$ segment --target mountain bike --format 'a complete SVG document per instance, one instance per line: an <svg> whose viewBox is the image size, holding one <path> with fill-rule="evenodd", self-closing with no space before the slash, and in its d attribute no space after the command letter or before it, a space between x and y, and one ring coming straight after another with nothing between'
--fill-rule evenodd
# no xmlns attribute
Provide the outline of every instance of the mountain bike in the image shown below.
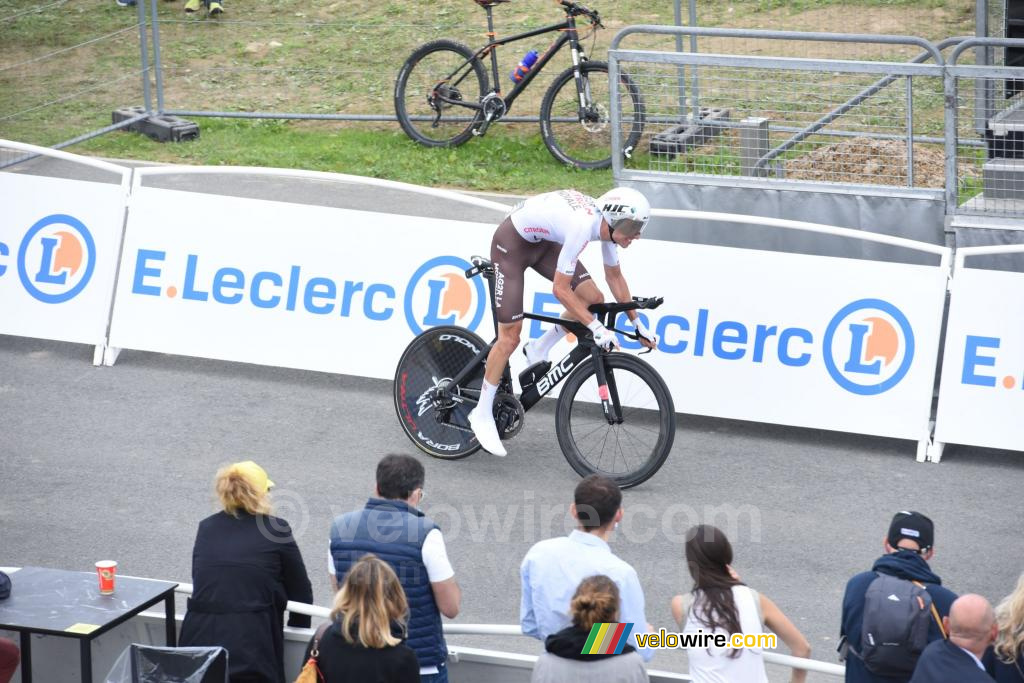
<svg viewBox="0 0 1024 683"><path fill-rule="evenodd" d="M591 27L584 39L603 26L598 12L568 0L559 2L566 15L566 21L500 39L495 36L492 7L508 0L476 0L487 12L488 44L474 51L460 43L445 39L429 42L416 49L403 65L396 81L394 97L397 117L404 132L412 139L426 146L445 147L461 145L474 136L483 136L491 124L505 116L514 102L564 45L569 44L573 65L555 78L543 98L540 110L541 135L545 145L558 161L584 169L608 168L611 163L610 81L607 62L589 60L581 45L575 17L587 17ZM558 37L506 95L502 97L497 54L500 46L550 32L559 32ZM628 157L641 137L644 120L644 107L639 90L627 74L619 74L620 130L624 152ZM484 61L489 54L492 80L489 87Z"/></svg>
<svg viewBox="0 0 1024 683"><path fill-rule="evenodd" d="M656 473L670 453L675 435L674 403L667 386L655 369L636 355L605 350L595 344L589 329L580 322L526 312L523 317L560 325L576 335L577 343L559 363L544 362L533 365L519 374L521 393L516 397L509 365L505 367L494 402L494 417L502 440L513 439L523 428L526 413L563 382L555 408L556 433L560 448L572 468L583 477L597 472L613 479L624 489L644 482ZM455 326L442 326L425 330L409 344L398 363L394 383L394 400L401 427L416 446L431 456L447 459L465 458L481 448L468 423L468 413L478 404L486 359L494 341L488 344L470 330ZM613 328L615 318L625 311L658 308L663 298L635 298L632 302L595 304L589 307L607 328L638 342L640 335ZM494 320L494 268L489 260L475 255L465 277L483 276L489 283L491 309Z"/></svg>

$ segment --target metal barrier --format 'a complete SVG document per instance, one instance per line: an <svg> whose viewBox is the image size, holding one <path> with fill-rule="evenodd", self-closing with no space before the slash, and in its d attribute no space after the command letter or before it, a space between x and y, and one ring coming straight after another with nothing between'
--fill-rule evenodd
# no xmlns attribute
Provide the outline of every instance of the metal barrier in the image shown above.
<svg viewBox="0 0 1024 683"><path fill-rule="evenodd" d="M944 187L942 116L925 117L927 107L942 106L943 59L937 46L917 37L651 26L634 26L617 33L609 53L613 89L612 127L617 126L617 74L621 72L634 82L646 100L647 130L634 158L628 165L614 152L616 177L632 180L650 180L667 172L676 180L706 183L724 177L737 185L752 187L799 183L830 187L838 184L870 186L873 192L897 187L902 191L935 190ZM684 35L704 39L740 39L747 45L772 41L772 49L785 42L859 44L886 50L911 48L921 53L909 61L840 60L783 56L794 49L778 47L778 55L743 55L700 52L679 53L621 49L622 40L639 34ZM678 98L678 70L689 70L700 89L691 85L688 101Z"/></svg>
<svg viewBox="0 0 1024 683"><path fill-rule="evenodd" d="M772 652L764 652L765 662L792 668L796 668L840 678L845 675L845 666L809 659L800 658ZM519 625L489 624L459 624L447 622L442 625L447 636L456 635L517 637L525 637ZM290 612L326 619L329 618L330 612L328 608L291 601L285 607ZM180 583L174 592L191 597L193 589L192 584ZM660 676L674 676L671 672L653 671L649 672L653 679ZM310 629L310 636L314 632ZM532 661L535 657L530 656Z"/></svg>
<svg viewBox="0 0 1024 683"><path fill-rule="evenodd" d="M958 214L980 217L1024 217L1024 84L1019 67L960 64L960 60L972 49L989 59L992 49L1024 48L1024 40L1016 39L973 38L962 42L952 51L945 73L946 109L947 202Z"/></svg>

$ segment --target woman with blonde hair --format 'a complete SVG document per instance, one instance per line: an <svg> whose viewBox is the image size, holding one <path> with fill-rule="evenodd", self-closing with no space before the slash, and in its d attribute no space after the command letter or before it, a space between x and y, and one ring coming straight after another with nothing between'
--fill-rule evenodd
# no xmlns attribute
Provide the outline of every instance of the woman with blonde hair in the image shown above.
<svg viewBox="0 0 1024 683"><path fill-rule="evenodd" d="M548 636L545 642L545 653L539 657L532 674L531 683L631 683L642 683L649 680L642 659L632 646L627 644L613 654L582 654L595 624L618 622L620 600L618 586L606 575L596 575L584 579L579 585L570 603L571 626Z"/></svg>
<svg viewBox="0 0 1024 683"><path fill-rule="evenodd" d="M403 641L408 609L405 593L391 566L373 554L366 554L352 565L336 595L329 625L320 628L307 648L305 660L315 659L323 683L414 683L420 681L418 661L415 654Z"/></svg>
<svg viewBox="0 0 1024 683"><path fill-rule="evenodd" d="M1020 575L1014 591L1000 602L995 611L998 630L994 647L987 652L984 659L986 670L999 683L1024 683L1024 574Z"/></svg>
<svg viewBox="0 0 1024 683"><path fill-rule="evenodd" d="M222 646L228 650L230 683L285 683L284 670L283 616L288 600L312 604L312 588L298 547L287 522L272 515L269 491L273 484L262 467L251 461L233 463L217 472L215 486L222 510L200 522L193 551L192 564L193 591L181 629L180 644L184 646ZM311 624L308 616L290 614L288 626L307 627Z"/></svg>

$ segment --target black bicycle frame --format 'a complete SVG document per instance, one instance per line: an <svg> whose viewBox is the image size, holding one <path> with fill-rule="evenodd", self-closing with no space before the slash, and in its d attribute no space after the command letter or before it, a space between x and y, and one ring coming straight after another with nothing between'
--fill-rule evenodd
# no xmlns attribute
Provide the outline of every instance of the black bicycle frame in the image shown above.
<svg viewBox="0 0 1024 683"><path fill-rule="evenodd" d="M501 82L497 60L496 47L555 31L563 32L539 58L534 65L503 99L507 113L515 100L558 51L568 42L572 48L574 66L578 67L582 51L579 45L578 34L574 15L568 15L565 21L497 40L494 36L492 9L486 6L488 21L488 44L474 53L473 59L482 58L489 53L491 57L491 66L493 81L491 92L501 95ZM478 110L482 110L484 105L478 102L470 102L439 97L446 103ZM448 81L452 81L461 70L469 64L468 60L448 76ZM460 77L455 83L461 82Z"/></svg>

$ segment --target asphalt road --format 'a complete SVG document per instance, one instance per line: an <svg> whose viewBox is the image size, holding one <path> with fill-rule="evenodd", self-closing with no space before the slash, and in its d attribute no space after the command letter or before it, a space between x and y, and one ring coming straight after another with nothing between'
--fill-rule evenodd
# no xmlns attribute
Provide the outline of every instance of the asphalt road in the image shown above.
<svg viewBox="0 0 1024 683"><path fill-rule="evenodd" d="M117 559L122 573L190 582L190 550L198 521L217 509L211 481L219 465L248 458L263 464L275 481L278 512L295 528L319 604L330 604L326 560L328 527L333 516L361 506L372 490L375 463L386 452L419 454L398 428L388 382L327 374L125 351L113 368L91 366L92 348L0 335L0 565L38 565L87 570L99 559ZM811 640L815 658L833 662L843 584L877 558L890 516L899 509L917 509L932 516L937 526L934 568L953 590L978 592L994 600L1010 592L1024 566L1024 529L1020 494L1024 480L1024 455L949 445L942 464L917 464L911 442L679 415L679 430L672 454L657 477L625 494L626 516L613 541L613 550L637 568L646 593L648 621L671 629L670 596L690 588L682 558L682 533L695 522L716 523L728 532L736 548L735 566L747 583L773 598ZM445 530L449 553L463 591L462 623L517 623L519 610L518 563L532 543L569 530L568 507L577 478L558 450L550 410L536 410L504 460L481 453L453 463L422 457L427 470L425 508ZM540 645L525 639L456 637L453 643L537 653ZM321 198L331 187L295 189L255 184L230 191ZM434 210L420 198L387 201L395 212L422 213ZM656 668L685 671L682 654L662 652L653 663ZM381 204L381 199L362 194L347 205ZM476 208L457 218L491 219Z"/></svg>

